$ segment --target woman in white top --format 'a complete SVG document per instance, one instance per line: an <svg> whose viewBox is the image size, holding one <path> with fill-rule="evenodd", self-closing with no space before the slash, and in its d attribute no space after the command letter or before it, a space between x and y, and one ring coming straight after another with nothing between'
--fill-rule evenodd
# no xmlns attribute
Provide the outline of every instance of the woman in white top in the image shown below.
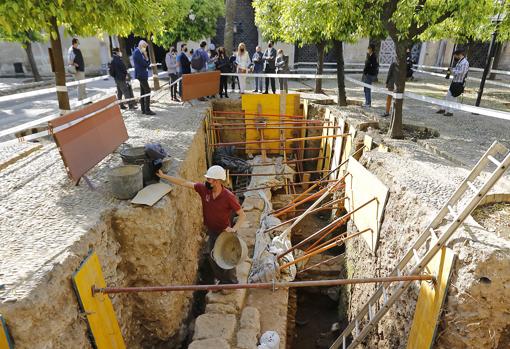
<svg viewBox="0 0 510 349"><path fill-rule="evenodd" d="M246 74L248 71L250 64L251 66L251 61L249 53L247 51L244 43L240 43L238 47L237 55L236 60L237 69L237 73L242 74ZM243 94L245 90L246 84L246 76L239 76L240 93Z"/></svg>

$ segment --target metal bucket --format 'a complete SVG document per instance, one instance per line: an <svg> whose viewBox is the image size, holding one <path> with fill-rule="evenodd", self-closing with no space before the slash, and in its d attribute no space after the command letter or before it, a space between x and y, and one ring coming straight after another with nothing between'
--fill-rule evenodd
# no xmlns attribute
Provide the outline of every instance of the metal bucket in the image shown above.
<svg viewBox="0 0 510 349"><path fill-rule="evenodd" d="M159 181L159 177L155 175L154 167L151 161L146 154L143 146L141 147L125 148L120 151L120 155L122 160L125 165L138 165L142 166L143 176L143 184L146 185Z"/></svg>
<svg viewBox="0 0 510 349"><path fill-rule="evenodd" d="M225 270L233 269L247 258L248 250L246 243L236 234L234 233L223 231L218 237L211 252L211 256L218 266Z"/></svg>
<svg viewBox="0 0 510 349"><path fill-rule="evenodd" d="M143 179L142 170L141 166L137 165L124 165L111 169L109 174L109 178L113 195L118 199L124 200L131 199L143 188Z"/></svg>

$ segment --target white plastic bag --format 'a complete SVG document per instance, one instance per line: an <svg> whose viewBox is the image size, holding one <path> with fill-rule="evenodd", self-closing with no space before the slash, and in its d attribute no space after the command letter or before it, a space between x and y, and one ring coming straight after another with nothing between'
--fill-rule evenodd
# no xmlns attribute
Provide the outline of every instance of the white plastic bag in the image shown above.
<svg viewBox="0 0 510 349"><path fill-rule="evenodd" d="M280 339L278 333L274 331L267 331L261 336L260 341L260 345L258 345L258 349L279 349Z"/></svg>

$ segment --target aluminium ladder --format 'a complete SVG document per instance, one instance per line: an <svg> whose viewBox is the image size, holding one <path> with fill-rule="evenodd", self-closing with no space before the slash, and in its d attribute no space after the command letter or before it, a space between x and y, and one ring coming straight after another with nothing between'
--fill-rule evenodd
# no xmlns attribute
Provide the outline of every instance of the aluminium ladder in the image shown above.
<svg viewBox="0 0 510 349"><path fill-rule="evenodd" d="M483 198L502 176L510 164L510 153L505 146L495 141L450 198L407 252L390 275L395 276L402 275L405 268L409 266L410 272L405 275L419 275L435 255L448 241L451 236L478 205ZM355 348L370 332L413 281L402 281L393 286L389 284L380 286L369 300L331 346L330 349L336 349L340 347L350 349ZM497 167L484 181L480 173L493 163ZM444 228L437 229L447 215L451 215L454 220L449 220ZM426 252L420 257L419 249L425 247ZM501 162L495 158L498 154L505 157ZM347 346L348 339L352 335L352 342ZM459 206L463 207L456 213L455 206L459 210ZM431 248L426 247L430 241ZM480 186L475 185L484 183ZM469 190L472 194L468 195Z"/></svg>

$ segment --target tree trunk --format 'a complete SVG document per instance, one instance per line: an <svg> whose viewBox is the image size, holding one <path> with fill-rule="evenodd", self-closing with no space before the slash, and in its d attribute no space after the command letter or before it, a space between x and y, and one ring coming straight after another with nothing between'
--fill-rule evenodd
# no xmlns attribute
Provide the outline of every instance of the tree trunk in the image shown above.
<svg viewBox="0 0 510 349"><path fill-rule="evenodd" d="M236 0L226 0L225 26L224 29L224 45L225 51L227 55L231 55L233 50L234 44L234 24L236 12Z"/></svg>
<svg viewBox="0 0 510 349"><path fill-rule="evenodd" d="M335 40L334 43L337 67L337 75L338 97L338 106L347 106L347 100L345 88L344 73L344 69L343 46L343 42L341 41Z"/></svg>
<svg viewBox="0 0 510 349"><path fill-rule="evenodd" d="M498 67L502 53L502 45L500 42L496 42L496 49L493 62L492 69L498 69ZM496 78L496 74L492 73L491 73L488 78L489 80L493 80Z"/></svg>
<svg viewBox="0 0 510 349"><path fill-rule="evenodd" d="M405 89L407 67L406 60L407 55L406 48L410 46L410 42L404 41L399 41L395 38L393 38L396 48L397 59L396 70L396 88L395 93L404 93ZM395 99L391 123L389 132L389 136L394 139L401 139L404 137L403 130L403 99Z"/></svg>
<svg viewBox="0 0 510 349"><path fill-rule="evenodd" d="M71 109L70 106L68 93L66 85L66 77L65 66L64 62L63 57L60 34L58 28L56 17L52 17L50 21L54 35L50 35L50 39L52 51L52 59L54 66L55 80L57 91L57 95L60 112L62 114L64 114Z"/></svg>
<svg viewBox="0 0 510 349"><path fill-rule="evenodd" d="M33 73L34 81L39 82L37 81L42 81L42 79L38 70L38 68L33 55L32 45L31 41L25 41L24 46L32 72Z"/></svg>
<svg viewBox="0 0 510 349"><path fill-rule="evenodd" d="M153 76L154 90L159 90L160 88L158 73L156 62L154 46L152 41L151 38L151 34L148 39L149 50L150 60L153 66L152 67Z"/></svg>
<svg viewBox="0 0 510 349"><path fill-rule="evenodd" d="M319 42L321 43L316 44L317 50L317 65L316 74L318 75L322 75L323 71L324 63L324 57L325 43L323 42ZM322 79L316 79L315 93L321 93L322 91Z"/></svg>
<svg viewBox="0 0 510 349"><path fill-rule="evenodd" d="M128 52L127 54L126 39L125 37L118 36L119 46L120 50L122 53L122 59L126 67L130 68L132 67L130 62Z"/></svg>

